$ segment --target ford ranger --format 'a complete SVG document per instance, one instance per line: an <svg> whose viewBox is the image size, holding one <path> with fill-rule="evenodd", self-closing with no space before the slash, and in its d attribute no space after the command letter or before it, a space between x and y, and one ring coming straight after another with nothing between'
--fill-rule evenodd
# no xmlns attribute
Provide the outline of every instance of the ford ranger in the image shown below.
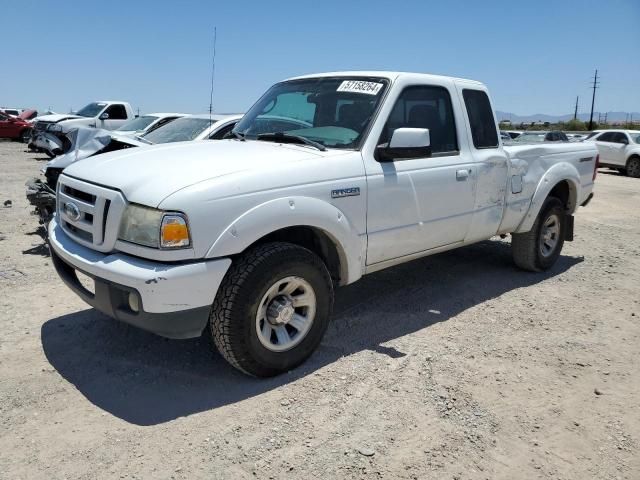
<svg viewBox="0 0 640 480"><path fill-rule="evenodd" d="M176 143L107 153L69 166L58 179L56 214L48 226L53 263L62 280L88 304L116 319L169 338L197 337L206 329L224 358L241 371L256 376L271 376L291 369L305 360L320 343L330 318L335 287L354 283L362 276L400 263L510 233L514 262L524 270L541 271L553 267L565 242L573 239L573 213L591 199L598 160L594 144L576 143L502 146L486 86L476 81L414 73L345 72L303 76L277 83L262 96L231 132L231 138L215 142Z"/></svg>

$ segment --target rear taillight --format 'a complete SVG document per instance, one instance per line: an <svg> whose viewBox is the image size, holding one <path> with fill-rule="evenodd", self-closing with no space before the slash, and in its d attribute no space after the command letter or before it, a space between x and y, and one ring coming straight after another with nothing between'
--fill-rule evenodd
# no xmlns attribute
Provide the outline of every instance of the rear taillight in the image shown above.
<svg viewBox="0 0 640 480"><path fill-rule="evenodd" d="M599 154L597 154L596 157L594 167L593 176L592 180L595 181L597 174L597 170L599 167Z"/></svg>

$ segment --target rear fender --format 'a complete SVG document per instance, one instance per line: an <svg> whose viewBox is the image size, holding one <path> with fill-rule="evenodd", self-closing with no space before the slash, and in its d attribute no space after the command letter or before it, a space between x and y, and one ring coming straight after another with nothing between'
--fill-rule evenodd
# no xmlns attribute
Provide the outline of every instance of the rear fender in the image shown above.
<svg viewBox="0 0 640 480"><path fill-rule="evenodd" d="M553 188L562 181L567 181L569 185L569 207L568 214L572 214L575 210L577 206L577 199L580 198L580 188L581 183L578 171L574 166L567 162L561 162L554 165L546 171L539 183L533 196L530 206L521 223L515 231L517 233L527 232L531 230L544 202Z"/></svg>
<svg viewBox="0 0 640 480"><path fill-rule="evenodd" d="M292 196L268 201L251 209L232 222L215 241L208 251L206 258L224 257L241 253L252 244L269 234L285 228L299 226L314 227L324 232L334 243L339 256L342 284L352 283L361 277L363 268L364 236L359 234L353 227L348 218L335 206L319 199L310 197Z"/></svg>

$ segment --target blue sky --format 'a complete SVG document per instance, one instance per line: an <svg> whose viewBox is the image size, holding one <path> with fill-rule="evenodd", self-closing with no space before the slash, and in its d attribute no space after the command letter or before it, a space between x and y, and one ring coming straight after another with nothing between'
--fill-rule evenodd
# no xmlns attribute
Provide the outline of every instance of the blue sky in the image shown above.
<svg viewBox="0 0 640 480"><path fill-rule="evenodd" d="M519 2L515 1L303 1L116 1L106 2L70 1L0 0L4 38L0 83L0 105L48 108L64 112L98 99L128 100L142 112L161 111L205 112L209 103L212 40L214 25L218 33L214 109L220 112L245 111L270 84L293 75L334 70L376 69L414 71L466 77L484 81L491 90L496 109L519 114L562 114L572 112L576 95L580 95L580 111L588 111L590 104L589 82L597 66L603 79L596 101L596 111L640 111L640 0Z"/></svg>

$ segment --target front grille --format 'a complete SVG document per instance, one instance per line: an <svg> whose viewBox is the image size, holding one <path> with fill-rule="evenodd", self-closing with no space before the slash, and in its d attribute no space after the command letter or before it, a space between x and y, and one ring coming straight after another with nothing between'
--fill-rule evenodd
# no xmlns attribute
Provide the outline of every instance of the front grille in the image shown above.
<svg viewBox="0 0 640 480"><path fill-rule="evenodd" d="M34 130L39 131L46 131L49 126L53 124L53 122L43 121L36 121L34 125Z"/></svg>
<svg viewBox="0 0 640 480"><path fill-rule="evenodd" d="M63 230L71 237L79 243L99 251L105 252L110 251L114 248L121 218L125 205L125 200L120 192L69 177L61 175L58 182L57 199L57 213Z"/></svg>

